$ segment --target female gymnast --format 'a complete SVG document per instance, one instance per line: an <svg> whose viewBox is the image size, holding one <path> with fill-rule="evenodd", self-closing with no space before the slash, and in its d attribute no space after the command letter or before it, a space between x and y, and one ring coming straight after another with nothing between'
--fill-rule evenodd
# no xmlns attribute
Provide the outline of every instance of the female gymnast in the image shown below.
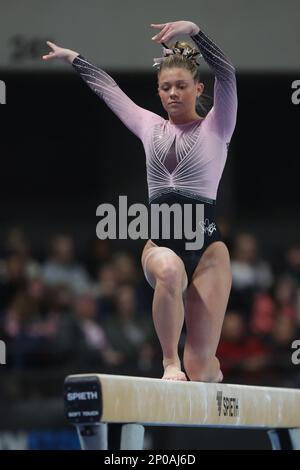
<svg viewBox="0 0 300 470"><path fill-rule="evenodd" d="M204 204L204 222L202 226L204 241L202 248L197 250L186 250L184 237L180 240L159 238L154 241L149 239L144 247L141 260L146 279L154 289L153 308L154 325L162 348L164 373L163 379L220 382L223 378L216 352L220 337L225 312L231 287L231 276L229 252L222 240L216 222L216 199L219 182L225 165L229 143L235 127L237 108L237 99L235 70L231 62L217 46L195 23L188 21L177 21L161 24L150 24L159 31L151 40L164 46L163 57L154 60L154 66L158 68L158 92L163 107L169 116L167 120L156 114L138 106L122 91L110 75L90 63L78 53L47 42L52 51L43 56L44 60L58 58L69 62L93 90L143 143L146 156L149 204ZM196 107L197 101L205 87L200 80L197 56L201 54L215 75L213 107L205 117L198 115ZM186 338L183 357L184 373L178 353L178 343L185 318L186 325ZM169 47L165 43L181 33L189 35L198 48L183 41Z"/></svg>

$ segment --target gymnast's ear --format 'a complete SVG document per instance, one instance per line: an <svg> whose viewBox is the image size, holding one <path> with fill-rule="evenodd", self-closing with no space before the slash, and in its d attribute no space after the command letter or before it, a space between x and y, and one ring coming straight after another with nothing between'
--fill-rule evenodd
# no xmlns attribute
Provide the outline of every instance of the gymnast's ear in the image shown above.
<svg viewBox="0 0 300 470"><path fill-rule="evenodd" d="M197 88L197 97L200 97L203 92L205 87L203 83L201 82L199 82L196 84Z"/></svg>

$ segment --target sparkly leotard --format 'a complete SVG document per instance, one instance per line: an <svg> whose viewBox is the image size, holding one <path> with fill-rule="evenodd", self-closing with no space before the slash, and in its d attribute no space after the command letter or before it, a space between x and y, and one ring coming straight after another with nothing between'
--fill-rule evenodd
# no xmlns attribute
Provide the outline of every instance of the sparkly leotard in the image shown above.
<svg viewBox="0 0 300 470"><path fill-rule="evenodd" d="M214 42L204 32L191 36L215 76L214 89L214 104L205 118L182 124L174 124L158 115L135 104L120 88L113 78L100 68L93 65L80 55L75 58L72 65L91 88L135 135L143 142L146 158L149 203L164 202L164 198L168 196L168 203L176 202L203 203L205 208L204 246L195 253L185 253L184 240L176 248L172 240L153 240L156 244L170 247L184 260L189 280L204 250L211 242L219 240L220 236L215 221L215 204L219 182L226 162L229 143L235 127L237 110L237 98L235 69L231 62ZM193 262L188 261L193 255Z"/></svg>

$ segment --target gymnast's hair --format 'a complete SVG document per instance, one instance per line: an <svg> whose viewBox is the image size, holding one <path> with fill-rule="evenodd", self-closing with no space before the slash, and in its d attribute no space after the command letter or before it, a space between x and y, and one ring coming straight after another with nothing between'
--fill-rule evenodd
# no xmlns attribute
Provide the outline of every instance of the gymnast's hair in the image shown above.
<svg viewBox="0 0 300 470"><path fill-rule="evenodd" d="M169 48L164 48L164 54L165 54L158 70L158 78L162 70L167 68L180 67L189 70L193 77L195 82L199 81L198 67L198 63L195 57L200 54L198 50L192 47L189 43L177 41L174 45Z"/></svg>
<svg viewBox="0 0 300 470"><path fill-rule="evenodd" d="M154 65L157 69L157 77L159 78L162 71L166 69L175 67L178 68L184 68L190 72L195 83L199 83L201 81L200 77L199 56L201 55L198 49L186 42L178 41L167 49L165 45L164 52L164 57L154 59ZM207 98L212 99L207 95L202 95L196 99L196 110L205 115L207 114L208 110Z"/></svg>

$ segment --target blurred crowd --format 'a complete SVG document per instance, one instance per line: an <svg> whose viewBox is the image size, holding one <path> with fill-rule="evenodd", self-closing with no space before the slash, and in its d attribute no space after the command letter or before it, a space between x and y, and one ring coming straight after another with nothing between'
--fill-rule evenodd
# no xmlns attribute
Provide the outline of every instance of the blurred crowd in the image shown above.
<svg viewBox="0 0 300 470"><path fill-rule="evenodd" d="M37 256L21 228L14 227L7 232L0 251L0 339L5 340L7 351L5 373L27 372L52 376L58 371L65 373L93 372L160 377L162 372L160 347L152 324L151 308L153 291L144 278L138 256L128 252L117 252L111 241L95 239L85 250L85 255L78 256L74 240L70 234L58 233L45 243L44 254ZM271 259L265 259L256 235L244 232L233 235L228 234L227 244L231 255L233 282L218 352L226 382L236 383L300 387L300 366L292 362L292 342L300 337L300 243L286 247ZM184 330L179 347L184 346Z"/></svg>

